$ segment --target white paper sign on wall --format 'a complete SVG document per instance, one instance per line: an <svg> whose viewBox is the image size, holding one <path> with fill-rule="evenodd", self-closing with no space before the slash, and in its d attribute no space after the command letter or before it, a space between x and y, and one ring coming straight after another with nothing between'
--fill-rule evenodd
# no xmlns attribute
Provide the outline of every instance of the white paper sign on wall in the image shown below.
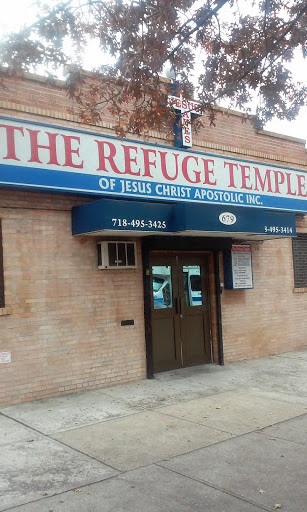
<svg viewBox="0 0 307 512"><path fill-rule="evenodd" d="M11 363L11 352L0 352L0 364L4 364Z"/></svg>
<svg viewBox="0 0 307 512"><path fill-rule="evenodd" d="M233 245L231 250L232 260L232 269L233 289L249 289L253 288L252 258L251 249L251 245Z"/></svg>

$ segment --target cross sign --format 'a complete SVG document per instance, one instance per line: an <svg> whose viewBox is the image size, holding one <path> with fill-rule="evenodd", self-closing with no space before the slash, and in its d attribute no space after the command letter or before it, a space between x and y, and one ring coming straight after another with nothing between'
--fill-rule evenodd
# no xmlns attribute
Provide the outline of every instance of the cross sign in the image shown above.
<svg viewBox="0 0 307 512"><path fill-rule="evenodd" d="M176 120L174 125L175 145L177 147L192 147L192 133L191 120L192 116L197 117L202 115L200 104L196 102L187 100L181 94L178 96L168 96L168 104L174 108L176 112Z"/></svg>

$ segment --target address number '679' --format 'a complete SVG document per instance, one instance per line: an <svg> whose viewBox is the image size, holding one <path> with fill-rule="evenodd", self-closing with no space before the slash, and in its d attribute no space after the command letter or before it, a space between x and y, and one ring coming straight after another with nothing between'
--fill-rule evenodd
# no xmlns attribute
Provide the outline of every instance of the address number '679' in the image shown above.
<svg viewBox="0 0 307 512"><path fill-rule="evenodd" d="M222 224L227 225L231 225L235 224L237 220L236 216L233 213L225 212L221 214L220 213L219 219Z"/></svg>

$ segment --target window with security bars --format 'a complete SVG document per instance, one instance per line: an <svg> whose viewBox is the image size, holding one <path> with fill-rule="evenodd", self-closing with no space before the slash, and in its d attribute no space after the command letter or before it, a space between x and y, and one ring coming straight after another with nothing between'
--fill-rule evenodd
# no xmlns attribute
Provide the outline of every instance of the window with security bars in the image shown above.
<svg viewBox="0 0 307 512"><path fill-rule="evenodd" d="M0 308L2 308L5 306L4 299L4 280L3 261L3 256L2 237L2 227L1 218L0 221Z"/></svg>
<svg viewBox="0 0 307 512"><path fill-rule="evenodd" d="M293 253L294 275L294 284L295 288L307 288L307 234L298 234L298 236L292 240L293 246Z"/></svg>

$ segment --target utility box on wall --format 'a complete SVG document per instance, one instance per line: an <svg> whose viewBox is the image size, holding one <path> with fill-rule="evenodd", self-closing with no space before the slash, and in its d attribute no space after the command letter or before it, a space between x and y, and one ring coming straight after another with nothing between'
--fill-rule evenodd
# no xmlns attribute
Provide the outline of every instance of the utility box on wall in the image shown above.
<svg viewBox="0 0 307 512"><path fill-rule="evenodd" d="M237 245L232 245L231 249L226 251L224 254L224 269L225 289L253 289L253 279L252 258L251 245Z"/></svg>

